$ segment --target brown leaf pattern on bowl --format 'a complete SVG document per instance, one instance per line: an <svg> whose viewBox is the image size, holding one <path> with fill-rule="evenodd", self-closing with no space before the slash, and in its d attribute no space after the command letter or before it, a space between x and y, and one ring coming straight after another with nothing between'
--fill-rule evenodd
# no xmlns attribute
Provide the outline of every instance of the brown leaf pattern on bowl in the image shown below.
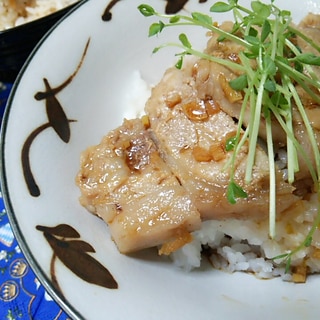
<svg viewBox="0 0 320 320"><path fill-rule="evenodd" d="M43 78L45 89L45 91L40 91L35 94L34 98L38 101L44 100L48 122L40 126L31 132L23 144L21 155L21 159L24 177L30 194L35 197L39 197L41 193L39 187L35 180L31 167L29 155L31 146L37 136L47 128L53 128L59 137L63 142L68 143L71 136L70 123L77 121L68 119L66 114L56 95L68 86L76 76L81 67L87 52L90 42L90 38L86 44L79 63L75 70L62 84L54 88L52 88L47 78Z"/></svg>
<svg viewBox="0 0 320 320"><path fill-rule="evenodd" d="M49 227L38 225L37 224L36 229L42 232L53 251L50 267L50 273L52 282L56 289L63 295L61 288L58 282L55 270L55 261L58 259L75 274L83 280L90 283L110 289L118 289L118 284L110 272L99 262L87 253L94 253L95 249L88 243L80 239L80 233L68 224L60 224L54 227Z"/></svg>
<svg viewBox="0 0 320 320"><path fill-rule="evenodd" d="M177 13L184 8L185 4L190 0L167 0L165 11L166 14L173 14ZM111 0L108 4L103 13L101 17L103 21L110 21L112 18L112 8L120 1L124 1L122 0ZM203 3L207 2L207 0L199 0L199 3Z"/></svg>

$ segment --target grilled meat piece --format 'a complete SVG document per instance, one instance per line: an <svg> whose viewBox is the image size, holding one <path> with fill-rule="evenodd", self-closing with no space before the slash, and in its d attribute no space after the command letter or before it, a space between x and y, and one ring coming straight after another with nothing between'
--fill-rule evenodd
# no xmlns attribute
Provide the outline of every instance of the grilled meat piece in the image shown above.
<svg viewBox="0 0 320 320"><path fill-rule="evenodd" d="M227 187L230 181L230 173L228 163L233 152L227 152L225 148L227 139L235 135L237 128L234 118L223 111L221 106L225 103L226 97L221 86L224 82L219 82L218 78L225 76L215 64L213 68L210 62L197 61L187 64L181 71L174 68L168 70L162 80L153 90L151 96L146 105L146 112L149 116L153 137L165 160L191 196L203 219L217 219L240 218L260 219L268 216L269 188L269 176L268 159L264 150L258 147L251 182L247 184L244 180L245 175L248 147L246 143L241 149L235 163L235 181L248 193L248 198L238 200L235 205L229 203L226 195ZM282 172L277 171L277 210L279 214L294 203L298 198L292 194L293 188L283 180ZM210 77L203 78L203 74L210 74ZM207 67L211 70L201 70ZM216 70L217 74L212 74Z"/></svg>
<svg viewBox="0 0 320 320"><path fill-rule="evenodd" d="M163 253L168 254L191 240L190 232L200 228L200 216L189 195L181 185L179 180L160 156L158 150L150 137L150 133L139 118L134 120L125 120L122 126L112 131L102 139L101 143L84 151L81 157L81 169L76 179L82 194L80 200L81 204L93 213L101 217L108 224L112 237L117 245L120 252L127 253L154 246L164 245Z"/></svg>

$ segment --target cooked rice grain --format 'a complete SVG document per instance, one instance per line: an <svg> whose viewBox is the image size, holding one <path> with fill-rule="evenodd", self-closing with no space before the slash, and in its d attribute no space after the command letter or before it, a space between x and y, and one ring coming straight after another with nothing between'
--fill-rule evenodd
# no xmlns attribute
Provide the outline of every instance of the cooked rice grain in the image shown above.
<svg viewBox="0 0 320 320"><path fill-rule="evenodd" d="M304 240L311 227L317 212L318 203L316 194L311 196L309 201L301 200L293 207L289 209L278 218L277 225L277 239L271 240L268 235L269 226L267 220L262 222L256 222L249 220L243 220L207 221L203 222L201 230L197 231L193 233L194 238L193 242L186 245L179 250L170 255L175 265L189 271L200 266L203 258L201 251L205 250L205 254L214 268L226 271L231 273L237 271L250 272L255 274L258 278L267 279L281 276L284 281L294 281L293 277L291 273L286 273L284 264L279 260L273 260L274 257L290 251L300 245ZM320 234L317 230L314 235L312 245L302 249L292 257L291 265L293 268L298 266L305 265L309 274L320 272Z"/></svg>
<svg viewBox="0 0 320 320"><path fill-rule="evenodd" d="M35 7L26 7L26 16L19 15L17 11L9 4L11 2L8 0L2 0L0 3L0 30L5 30L23 24L50 14L76 2L78 0L35 0Z"/></svg>

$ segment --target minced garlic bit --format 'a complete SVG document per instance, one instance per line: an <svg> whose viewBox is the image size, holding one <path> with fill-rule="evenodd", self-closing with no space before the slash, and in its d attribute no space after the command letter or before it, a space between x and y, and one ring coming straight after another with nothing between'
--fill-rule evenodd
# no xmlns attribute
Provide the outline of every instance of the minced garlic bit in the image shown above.
<svg viewBox="0 0 320 320"><path fill-rule="evenodd" d="M307 267L304 265L299 265L301 266L294 267L293 270L292 277L292 281L295 283L304 283L306 282L307 272Z"/></svg>

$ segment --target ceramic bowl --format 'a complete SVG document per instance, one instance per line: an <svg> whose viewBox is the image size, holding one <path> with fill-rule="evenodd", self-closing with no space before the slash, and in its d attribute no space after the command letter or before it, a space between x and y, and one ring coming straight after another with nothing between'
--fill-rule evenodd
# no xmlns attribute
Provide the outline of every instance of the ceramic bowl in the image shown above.
<svg viewBox="0 0 320 320"><path fill-rule="evenodd" d="M144 104L137 82L151 87L159 81L166 69L176 63L176 48L160 51L153 55L153 48L168 41L176 41L181 30L169 29L158 37L148 38L148 28L157 18L142 16L137 9L142 0L118 1L89 0L84 2L74 11L63 18L39 43L19 74L11 92L2 126L1 147L1 173L2 191L11 225L21 248L38 278L52 296L73 319L140 319L157 320L168 319L183 320L232 319L316 319L319 315L319 275L309 278L306 284L299 285L282 281L278 278L266 281L258 279L253 275L241 273L230 274L213 268L204 258L202 268L189 272L179 269L170 260L158 255L156 250L151 249L132 255L120 254L111 238L107 225L99 218L89 213L79 202L80 192L75 183L75 178L79 170L81 152L90 146L99 143L104 135L121 124L124 118L135 117L137 103L142 109ZM185 5L178 12L186 15L192 11L209 12L211 3L207 1L176 1ZM310 0L295 0L290 2L290 8L297 22L309 11ZM182 29L188 34L194 46L201 49L200 45L205 45L198 29ZM148 0L149 4L162 13L174 1ZM286 0L277 0L278 5L284 8L289 4ZM250 0L239 0L243 5L250 6ZM310 2L320 7L319 0ZM110 282L110 273L115 282Z"/></svg>

